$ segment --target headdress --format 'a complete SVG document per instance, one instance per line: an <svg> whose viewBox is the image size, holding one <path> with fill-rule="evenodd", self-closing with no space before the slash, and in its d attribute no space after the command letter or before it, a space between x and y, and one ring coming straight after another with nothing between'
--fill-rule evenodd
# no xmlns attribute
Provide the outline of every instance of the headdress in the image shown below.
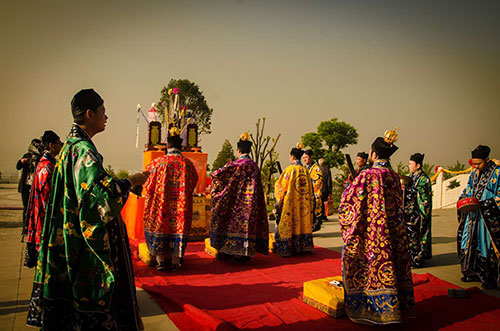
<svg viewBox="0 0 500 331"><path fill-rule="evenodd" d="M474 159L484 159L488 158L490 153L490 148L487 146L483 145L479 145L472 151L471 152L471 157Z"/></svg>
<svg viewBox="0 0 500 331"><path fill-rule="evenodd" d="M292 147L290 154L296 158L296 159L300 159L302 156L304 152L302 149L304 147L302 143L300 142L299 141L293 149Z"/></svg>
<svg viewBox="0 0 500 331"><path fill-rule="evenodd" d="M182 146L182 139L180 136L180 132L179 128L174 125L172 125L168 132L167 143L168 141L169 147L172 147L180 149Z"/></svg>
<svg viewBox="0 0 500 331"><path fill-rule="evenodd" d="M237 141L237 146L240 152L244 154L250 153L252 145L252 141L250 141L250 135L247 133L249 132L246 132L242 133L238 142Z"/></svg>
<svg viewBox="0 0 500 331"><path fill-rule="evenodd" d="M74 96L71 102L71 106L73 117L76 118L80 116L85 113L88 109L95 110L104 103L103 99L101 97L95 90L91 89L82 89Z"/></svg>
<svg viewBox="0 0 500 331"><path fill-rule="evenodd" d="M423 163L424 158L425 154L417 153L414 154L410 156L410 160L413 161L418 164L422 165Z"/></svg>
<svg viewBox="0 0 500 331"><path fill-rule="evenodd" d="M371 146L373 151L376 152L379 157L384 159L386 158L390 158L391 156L398 148L394 143L398 140L398 133L399 127L394 130L388 130L384 133L384 137L377 137Z"/></svg>
<svg viewBox="0 0 500 331"><path fill-rule="evenodd" d="M357 157L359 157L366 160L368 159L368 154L364 152L359 152L358 154L357 152Z"/></svg>

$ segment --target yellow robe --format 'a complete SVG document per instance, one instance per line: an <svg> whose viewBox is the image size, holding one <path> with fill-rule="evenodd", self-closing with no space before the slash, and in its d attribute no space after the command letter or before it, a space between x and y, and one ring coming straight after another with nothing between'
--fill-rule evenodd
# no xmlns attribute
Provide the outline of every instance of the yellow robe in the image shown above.
<svg viewBox="0 0 500 331"><path fill-rule="evenodd" d="M285 169L275 184L276 205L278 213L276 231L275 235L276 241L276 253L281 256L289 256L295 253L312 250L314 246L312 236L313 210L313 195L311 179L307 170L300 162L296 161Z"/></svg>
<svg viewBox="0 0 500 331"><path fill-rule="evenodd" d="M320 168L318 164L313 163L308 169L312 181L313 189L314 209L313 212L313 227L314 231L321 229L322 215L322 207L321 190L323 183L323 176Z"/></svg>

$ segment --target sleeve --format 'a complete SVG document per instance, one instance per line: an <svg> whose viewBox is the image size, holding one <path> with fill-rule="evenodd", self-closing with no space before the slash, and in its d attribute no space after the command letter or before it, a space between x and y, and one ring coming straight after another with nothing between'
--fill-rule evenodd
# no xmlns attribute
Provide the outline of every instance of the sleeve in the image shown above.
<svg viewBox="0 0 500 331"><path fill-rule="evenodd" d="M121 209L125 203L123 194L127 192L122 192L117 180L108 175L104 169L100 160L93 150L87 148L82 148L75 150L76 156L76 160L74 166L74 180L75 190L79 204L80 224L83 236L89 245L95 250L101 250L105 249L108 242L106 239L107 231L105 227L107 223L120 213Z"/></svg>
<svg viewBox="0 0 500 331"><path fill-rule="evenodd" d="M285 196L288 189L290 178L290 171L289 169L285 169L275 184L275 190L276 206L281 209L284 199Z"/></svg>
<svg viewBox="0 0 500 331"><path fill-rule="evenodd" d="M318 168L320 167L315 167L315 172L314 170L311 174L311 178L313 182L313 192L319 194L320 194L321 188L323 184L323 176L321 170Z"/></svg>
<svg viewBox="0 0 500 331"><path fill-rule="evenodd" d="M187 159L186 165L187 169L188 178L186 178L186 181L187 187L189 191L187 191L193 193L195 189L198 181L198 175L196 169L194 165L191 161Z"/></svg>
<svg viewBox="0 0 500 331"><path fill-rule="evenodd" d="M432 212L430 208L432 204L432 189L430 179L426 176L422 176L416 185L417 199L418 204L420 211L423 215L428 215Z"/></svg>
<svg viewBox="0 0 500 331"><path fill-rule="evenodd" d="M339 223L341 226L341 230L344 241L352 234L356 227L357 221L363 217L363 204L366 198L366 174L360 174L355 178L350 186L343 193L339 207Z"/></svg>

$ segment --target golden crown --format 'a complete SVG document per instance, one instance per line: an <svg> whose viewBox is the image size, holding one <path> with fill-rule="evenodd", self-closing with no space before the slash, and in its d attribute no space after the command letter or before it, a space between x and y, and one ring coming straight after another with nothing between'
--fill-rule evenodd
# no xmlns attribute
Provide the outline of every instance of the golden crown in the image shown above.
<svg viewBox="0 0 500 331"><path fill-rule="evenodd" d="M394 130L389 130L385 131L384 136L384 141L391 145L398 140L398 135L399 127L398 127Z"/></svg>

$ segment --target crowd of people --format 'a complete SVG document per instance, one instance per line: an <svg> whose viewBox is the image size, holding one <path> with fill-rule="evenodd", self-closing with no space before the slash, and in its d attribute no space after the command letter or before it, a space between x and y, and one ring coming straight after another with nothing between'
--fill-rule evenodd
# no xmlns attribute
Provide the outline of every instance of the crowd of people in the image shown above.
<svg viewBox="0 0 500 331"><path fill-rule="evenodd" d="M146 194L144 213L145 238L148 249L159 272L178 271L183 265L193 217L193 194L199 177L194 164L182 154L182 135L174 123L169 127L166 153L149 164L146 169L123 180L114 179L103 168L103 159L92 140L95 135L105 130L107 118L103 98L91 88L77 92L70 103L74 122L64 144L54 131L46 131L41 140L33 139L29 151L18 161L17 168L23 170L18 190L23 196L23 235L27 235L25 266L36 267L27 324L47 330L138 330L143 328L136 297L128 237L120 212L131 190L142 185ZM411 272L412 268L423 266L432 256L431 216L432 212L432 182L422 170L424 155L418 152L409 157L410 176L400 176L392 169L390 159L397 150L397 132L390 130L375 139L368 153L359 152L356 159L358 169L346 180L339 208L339 222L343 239L342 270L345 306L349 318L355 322L374 324L396 323L415 315L415 302ZM238 158L212 173L210 235L210 245L217 250L219 258L248 264L256 253L269 254L269 222L260 170L250 156L252 145L248 133L243 133L237 143ZM310 252L314 249L313 232L320 230L325 217L325 205L332 190L331 173L322 158L315 162L313 153L299 143L289 152L290 165L283 170L275 184L275 214L274 253L283 257ZM493 288L499 285L500 195L500 167L490 159L488 146L478 146L472 153L473 171L461 198L474 197L479 201L476 209L459 213L457 245L464 281L481 281L484 288Z"/></svg>

